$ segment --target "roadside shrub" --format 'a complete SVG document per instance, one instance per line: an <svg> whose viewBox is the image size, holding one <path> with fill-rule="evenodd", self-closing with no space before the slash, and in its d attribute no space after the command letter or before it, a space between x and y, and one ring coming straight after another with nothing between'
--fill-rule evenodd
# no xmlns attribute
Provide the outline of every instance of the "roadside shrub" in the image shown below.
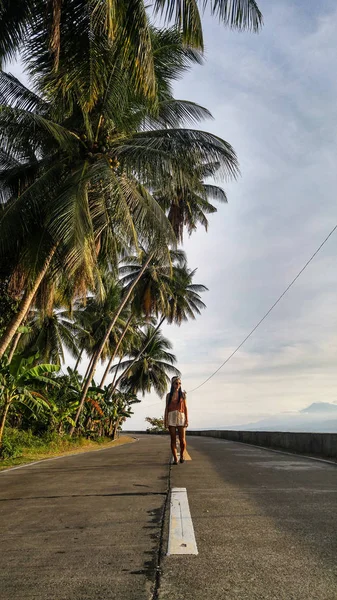
<svg viewBox="0 0 337 600"><path fill-rule="evenodd" d="M15 457L21 456L22 452L21 448L15 445L11 439L5 433L0 448L0 459L13 458L17 458Z"/></svg>
<svg viewBox="0 0 337 600"><path fill-rule="evenodd" d="M147 422L152 426L150 428L149 426L146 430L147 433L162 433L166 432L166 430L164 426L164 417L146 417L145 420Z"/></svg>
<svg viewBox="0 0 337 600"><path fill-rule="evenodd" d="M38 437L33 434L30 430L26 431L13 428L5 428L5 430L0 450L0 458L15 458L21 456L24 448L37 448L43 446L44 442Z"/></svg>
<svg viewBox="0 0 337 600"><path fill-rule="evenodd" d="M13 459L28 455L34 456L38 456L42 454L50 454L67 451L78 448L88 446L88 440L85 436L77 437L70 437L68 434L61 437L55 432L48 431L40 435L36 435L30 430L25 431L7 427L5 430L2 444L0 448L0 460ZM91 442L101 444L111 440L105 437L97 436Z"/></svg>

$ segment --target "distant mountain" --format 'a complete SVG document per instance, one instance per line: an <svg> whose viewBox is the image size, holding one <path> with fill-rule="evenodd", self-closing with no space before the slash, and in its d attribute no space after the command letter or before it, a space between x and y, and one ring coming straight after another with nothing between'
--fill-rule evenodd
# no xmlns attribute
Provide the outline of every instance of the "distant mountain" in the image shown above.
<svg viewBox="0 0 337 600"><path fill-rule="evenodd" d="M317 402L313 403L307 407L299 411L299 412L303 414L308 413L324 413L329 412L327 413L335 412L337 415L337 405L335 404L330 403L326 402Z"/></svg>
<svg viewBox="0 0 337 600"><path fill-rule="evenodd" d="M256 422L240 425L217 428L216 429L228 430L265 431L311 432L332 433L337 433L337 405L326 402L315 402L296 413L286 413L268 417Z"/></svg>

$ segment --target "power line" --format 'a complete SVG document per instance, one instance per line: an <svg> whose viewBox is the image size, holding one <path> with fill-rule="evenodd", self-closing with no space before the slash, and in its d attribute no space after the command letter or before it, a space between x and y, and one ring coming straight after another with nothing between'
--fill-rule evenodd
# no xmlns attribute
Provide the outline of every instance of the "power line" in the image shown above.
<svg viewBox="0 0 337 600"><path fill-rule="evenodd" d="M251 331L244 339L240 344L228 357L205 381L195 388L190 391L189 393L193 392L200 388L212 378L217 372L221 370L224 365L230 360L249 338L256 330L259 326L267 317L288 291L321 249L337 228L337 223L335 226L321 244L304 266L295 277L280 296Z"/></svg>

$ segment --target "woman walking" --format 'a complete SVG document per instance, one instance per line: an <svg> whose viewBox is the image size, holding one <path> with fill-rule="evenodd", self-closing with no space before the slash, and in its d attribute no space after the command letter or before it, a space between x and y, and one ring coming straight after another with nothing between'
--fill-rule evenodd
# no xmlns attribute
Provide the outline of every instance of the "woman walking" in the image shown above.
<svg viewBox="0 0 337 600"><path fill-rule="evenodd" d="M171 381L171 389L169 393L166 397L166 406L164 420L165 428L169 429L171 440L171 447L174 461L173 464L178 464L176 441L176 431L178 431L180 446L180 463L184 463L184 454L186 447L186 440L185 435L188 424L188 415L186 401L186 392L183 392L181 388L181 379L178 377L173 377Z"/></svg>

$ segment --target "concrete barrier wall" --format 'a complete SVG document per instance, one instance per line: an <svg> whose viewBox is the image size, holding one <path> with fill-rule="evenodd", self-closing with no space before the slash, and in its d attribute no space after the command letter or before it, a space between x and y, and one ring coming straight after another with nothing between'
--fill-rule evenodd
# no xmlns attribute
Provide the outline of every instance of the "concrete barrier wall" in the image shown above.
<svg viewBox="0 0 337 600"><path fill-rule="evenodd" d="M337 458L337 434L333 433L307 433L285 432L251 431L214 430L198 431L193 431L187 430L187 435L200 436L205 436L219 438L266 447L304 454L311 454L323 457L332 458Z"/></svg>

